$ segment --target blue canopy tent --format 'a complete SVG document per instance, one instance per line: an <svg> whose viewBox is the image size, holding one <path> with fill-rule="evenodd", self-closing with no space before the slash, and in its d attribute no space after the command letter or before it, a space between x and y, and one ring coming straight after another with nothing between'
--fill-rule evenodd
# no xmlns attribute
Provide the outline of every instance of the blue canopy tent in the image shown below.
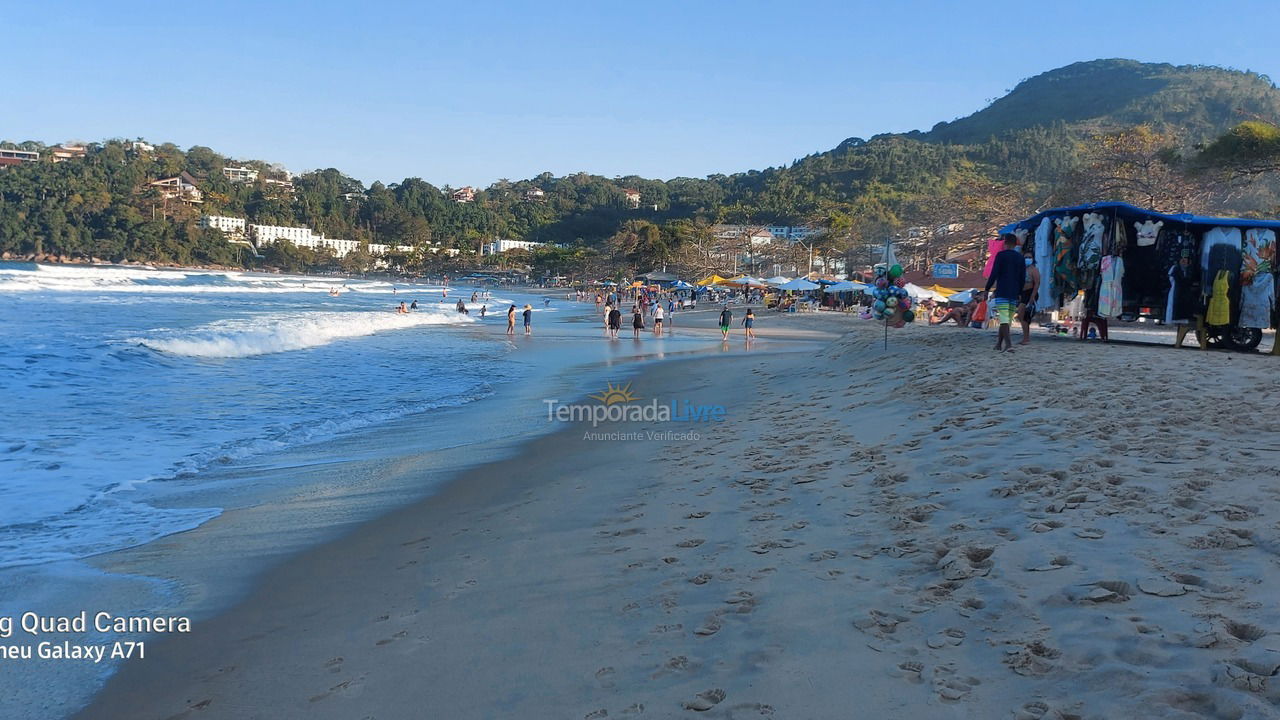
<svg viewBox="0 0 1280 720"><path fill-rule="evenodd" d="M1122 202L1101 202L1088 204L1044 210L1028 218L1007 225L1001 228L1001 233L1011 233L1020 228L1033 232L1045 217L1054 218L1090 212L1094 212L1116 217L1129 221L1161 221L1206 229L1219 226L1243 228L1264 228L1280 231L1280 220L1266 220L1242 218L1226 218L1207 216L1200 216L1188 213L1178 214L1165 214L1141 208Z"/></svg>
<svg viewBox="0 0 1280 720"><path fill-rule="evenodd" d="M1163 222L1163 232L1174 231L1182 233L1192 240L1199 262L1192 260L1205 274L1202 285L1208 286L1211 269L1210 248L1203 243L1215 227L1238 230L1237 239L1251 230L1269 230L1280 235L1280 219L1231 218L1197 215L1190 213L1162 213L1121 202L1098 202L1073 206L1048 209L1002 227L1001 233L1012 234L1020 230L1027 232L1028 242L1044 220L1093 213L1101 215L1113 223L1124 223L1132 239L1133 223ZM1225 347L1248 349L1256 347L1261 338L1261 330L1255 325L1235 325L1240 320L1241 306L1238 287L1232 287L1231 295L1230 323L1212 323L1210 332L1202 315L1196 315L1201 348L1208 348L1212 339ZM1147 306L1141 303L1132 304L1132 297L1126 297L1126 312L1129 320L1147 313ZM1153 300L1152 310L1159 310L1161 301ZM1280 355L1280 342L1271 351ZM1087 317L1080 333L1090 324ZM1150 293L1144 293L1138 297L1151 297ZM1125 319L1126 313L1120 313L1121 320ZM1243 242L1237 250L1245 250ZM1098 292L1096 284L1092 292ZM1102 334L1105 339L1105 323Z"/></svg>

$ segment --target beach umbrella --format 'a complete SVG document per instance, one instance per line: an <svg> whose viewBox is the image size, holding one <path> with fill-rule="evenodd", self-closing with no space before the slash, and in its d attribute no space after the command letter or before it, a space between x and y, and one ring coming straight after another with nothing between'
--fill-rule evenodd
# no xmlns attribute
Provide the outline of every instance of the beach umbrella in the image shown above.
<svg viewBox="0 0 1280 720"><path fill-rule="evenodd" d="M852 281L844 281L824 288L826 292L834 293L845 292L857 292L864 291L868 286L864 284Z"/></svg>
<svg viewBox="0 0 1280 720"><path fill-rule="evenodd" d="M813 290L820 287L820 284L811 282L802 278L797 278L784 284L777 286L777 289L789 291L800 291Z"/></svg>
<svg viewBox="0 0 1280 720"><path fill-rule="evenodd" d="M952 294L946 299L951 302L966 303L970 301L976 291L972 288Z"/></svg>
<svg viewBox="0 0 1280 720"><path fill-rule="evenodd" d="M694 286L686 282L678 280L669 285L671 289L682 290L692 289Z"/></svg>
<svg viewBox="0 0 1280 720"><path fill-rule="evenodd" d="M712 275L698 281L696 285L703 286L718 285L726 282L726 279L716 274L712 274Z"/></svg>
<svg viewBox="0 0 1280 720"><path fill-rule="evenodd" d="M946 296L950 296L960 291L935 284L926 288L932 291Z"/></svg>
<svg viewBox="0 0 1280 720"><path fill-rule="evenodd" d="M727 281L734 285L764 287L765 284L762 280L746 275Z"/></svg>
<svg viewBox="0 0 1280 720"><path fill-rule="evenodd" d="M766 284L775 286L784 284L790 281L791 279L784 276L775 276L775 277L764 280Z"/></svg>

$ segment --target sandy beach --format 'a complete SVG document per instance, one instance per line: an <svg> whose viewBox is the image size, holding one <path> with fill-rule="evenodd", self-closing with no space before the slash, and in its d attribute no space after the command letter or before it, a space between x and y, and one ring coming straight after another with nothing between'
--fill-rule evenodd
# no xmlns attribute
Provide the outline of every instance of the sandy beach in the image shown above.
<svg viewBox="0 0 1280 720"><path fill-rule="evenodd" d="M237 605L181 635L157 640L144 661L128 662L79 718L594 718L617 717L946 718L1275 717L1280 706L1280 611L1274 603L1280 548L1280 441L1268 424L1277 398L1275 357L1070 342L1041 336L1017 353L994 355L987 332L917 326L891 332L887 353L880 328L849 316L763 317L757 328L847 335L806 352L762 352L651 363L629 381L635 398L724 406L724 422L568 425L527 445L515 456L468 470L438 493L282 562ZM699 311L686 319L709 324L712 313Z"/></svg>

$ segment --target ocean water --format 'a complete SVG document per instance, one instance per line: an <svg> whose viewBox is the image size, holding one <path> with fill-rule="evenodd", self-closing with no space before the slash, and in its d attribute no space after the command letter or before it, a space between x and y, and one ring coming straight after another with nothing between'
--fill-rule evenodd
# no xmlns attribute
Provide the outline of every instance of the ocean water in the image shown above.
<svg viewBox="0 0 1280 720"><path fill-rule="evenodd" d="M145 268L48 266L0 263L0 394L4 422L0 424L0 569L85 557L135 545L196 526L220 514L220 507L158 507L146 502L146 487L179 479L190 480L209 468L250 460L433 409L465 405L492 394L497 386L520 377L521 364L504 361L511 348L480 326L504 322L499 311L481 322L474 304L470 316L454 312L455 293L443 300L440 287L393 285L386 282L228 272L154 270ZM408 315L394 313L395 303L417 299L421 308ZM344 289L338 297L328 295L333 286ZM509 298L489 300L492 309Z"/></svg>

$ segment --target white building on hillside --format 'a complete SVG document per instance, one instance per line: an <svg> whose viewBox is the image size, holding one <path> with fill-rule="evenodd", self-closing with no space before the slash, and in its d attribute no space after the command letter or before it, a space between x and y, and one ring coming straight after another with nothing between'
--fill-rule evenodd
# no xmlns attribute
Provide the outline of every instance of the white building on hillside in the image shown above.
<svg viewBox="0 0 1280 720"><path fill-rule="evenodd" d="M198 222L198 226L204 228L210 228L221 231L225 234L239 235L242 236L246 233L246 220L242 218L223 216L206 215L201 217Z"/></svg>
<svg viewBox="0 0 1280 720"><path fill-rule="evenodd" d="M250 168L223 168L223 173L231 182L257 182L257 170Z"/></svg>
<svg viewBox="0 0 1280 720"><path fill-rule="evenodd" d="M481 245L481 255L489 255L503 253L516 249L531 250L545 245L545 243L517 240L501 239Z"/></svg>

